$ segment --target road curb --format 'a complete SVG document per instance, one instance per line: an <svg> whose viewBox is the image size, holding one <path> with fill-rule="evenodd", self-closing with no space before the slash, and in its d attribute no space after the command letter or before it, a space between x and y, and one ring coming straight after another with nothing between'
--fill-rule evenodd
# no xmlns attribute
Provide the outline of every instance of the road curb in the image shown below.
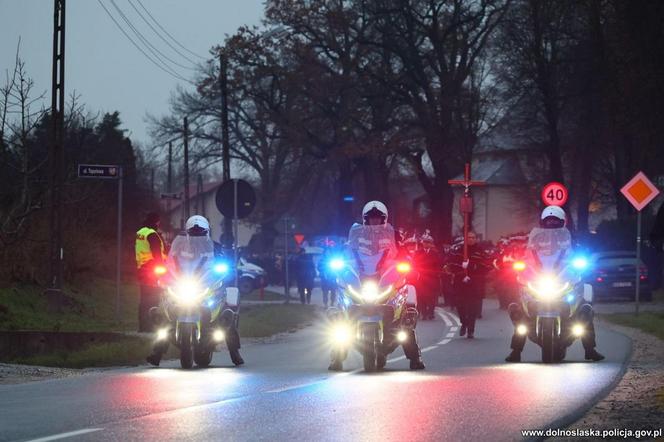
<svg viewBox="0 0 664 442"><path fill-rule="evenodd" d="M587 406L583 406L573 412L553 421L541 429L565 429L582 418L596 405L605 398L620 384L629 368L634 352L634 343L631 337L621 332L601 324L602 327L614 333L620 334L629 340L629 350L628 355L623 362L621 366L620 371L613 381L597 393L587 402ZM525 438L522 440L531 441L541 441L549 439L551 437L538 437L536 438Z"/></svg>

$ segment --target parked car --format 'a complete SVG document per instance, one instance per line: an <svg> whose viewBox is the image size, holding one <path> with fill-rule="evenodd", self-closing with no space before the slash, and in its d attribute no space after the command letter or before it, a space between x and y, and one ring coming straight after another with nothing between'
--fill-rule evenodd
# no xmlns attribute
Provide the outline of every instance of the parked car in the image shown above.
<svg viewBox="0 0 664 442"><path fill-rule="evenodd" d="M594 300L597 301L609 299L635 299L636 269L635 263L636 257L636 251L609 251L595 253L591 258L591 270L588 282L593 286ZM639 265L640 291L640 301L652 301L652 292L648 277L648 270L644 262L640 260Z"/></svg>
<svg viewBox="0 0 664 442"><path fill-rule="evenodd" d="M241 257L239 260L237 268L238 272L238 289L242 295L246 295L257 289L265 286L266 282L266 271L261 267L255 264L248 262L245 258Z"/></svg>

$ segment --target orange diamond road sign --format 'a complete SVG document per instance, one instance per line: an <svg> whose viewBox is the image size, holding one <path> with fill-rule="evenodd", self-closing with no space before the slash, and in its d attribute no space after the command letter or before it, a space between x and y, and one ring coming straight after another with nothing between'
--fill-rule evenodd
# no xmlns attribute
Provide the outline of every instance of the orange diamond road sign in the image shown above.
<svg viewBox="0 0 664 442"><path fill-rule="evenodd" d="M656 197L660 192L657 188L648 178L643 172L639 172L624 186L621 188L621 192L634 207L639 212Z"/></svg>

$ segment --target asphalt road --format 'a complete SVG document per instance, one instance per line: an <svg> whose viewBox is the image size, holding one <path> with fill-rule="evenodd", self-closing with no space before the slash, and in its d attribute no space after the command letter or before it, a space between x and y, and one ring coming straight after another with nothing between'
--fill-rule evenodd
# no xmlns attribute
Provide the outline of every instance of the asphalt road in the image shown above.
<svg viewBox="0 0 664 442"><path fill-rule="evenodd" d="M400 348L394 352L384 373L363 374L359 355L350 356L344 373L327 373L328 353L322 325L311 327L275 343L244 345L243 354L247 364L239 369L231 366L227 353L216 353L213 368L183 371L174 360L156 368L143 367L103 371L65 379L0 386L0 440L88 440L92 441L169 440L286 440L290 441L351 440L519 440L523 429L538 429L570 422L602 396L618 379L631 347L628 337L598 328L599 350L608 357L603 363L584 363L581 345L577 342L569 351L566 363L546 366L539 362L539 349L530 342L524 352L524 364L507 364L502 361L508 351L512 323L494 302L486 302L484 318L478 322L475 341L458 337L458 318L438 308L436 320L419 323L418 333L427 371L411 372Z"/></svg>

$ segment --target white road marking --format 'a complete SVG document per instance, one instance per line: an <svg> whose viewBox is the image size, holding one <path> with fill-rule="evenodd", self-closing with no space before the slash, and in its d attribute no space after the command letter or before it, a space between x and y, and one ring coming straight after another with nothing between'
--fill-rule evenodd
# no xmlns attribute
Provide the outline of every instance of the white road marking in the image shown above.
<svg viewBox="0 0 664 442"><path fill-rule="evenodd" d="M452 339L445 339L441 341L437 344L439 346L444 345L452 341L450 340Z"/></svg>
<svg viewBox="0 0 664 442"><path fill-rule="evenodd" d="M454 337L456 333L455 332L452 332L448 333L446 337L449 338L450 338Z"/></svg>
<svg viewBox="0 0 664 442"><path fill-rule="evenodd" d="M436 312L439 316L445 323L448 327L452 327L454 325L451 320L450 320L442 309L438 308L435 309Z"/></svg>
<svg viewBox="0 0 664 442"><path fill-rule="evenodd" d="M41 438L33 439L27 442L44 442L58 440L86 434L103 430L103 428L89 428L70 432L58 434Z"/></svg>
<svg viewBox="0 0 664 442"><path fill-rule="evenodd" d="M459 327L458 326L454 326L449 329L453 332L454 332L458 331Z"/></svg>

